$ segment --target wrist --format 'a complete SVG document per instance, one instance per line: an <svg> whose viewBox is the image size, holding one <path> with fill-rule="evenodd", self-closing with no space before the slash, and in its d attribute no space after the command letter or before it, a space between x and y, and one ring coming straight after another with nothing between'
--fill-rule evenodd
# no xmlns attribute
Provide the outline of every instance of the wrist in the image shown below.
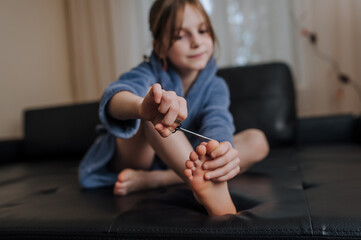
<svg viewBox="0 0 361 240"><path fill-rule="evenodd" d="M140 97L138 97L140 98L136 101L135 106L137 117L138 118L143 118L141 117L142 115L141 111L142 112L141 106L142 108L142 103L144 99Z"/></svg>

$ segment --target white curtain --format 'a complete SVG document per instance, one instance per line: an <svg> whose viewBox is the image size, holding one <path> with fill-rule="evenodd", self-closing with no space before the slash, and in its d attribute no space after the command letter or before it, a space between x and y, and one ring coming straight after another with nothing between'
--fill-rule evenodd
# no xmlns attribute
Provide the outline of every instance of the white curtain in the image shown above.
<svg viewBox="0 0 361 240"><path fill-rule="evenodd" d="M220 43L220 48L216 55L220 67L251 64L274 61L284 61L291 67L295 80L298 104L298 115L303 116L345 113L361 113L361 101L352 85L343 85L338 81L330 64L334 59L339 65L339 70L348 75L356 84L361 85L361 70L359 66L361 55L361 23L361 1L356 0L218 0L202 0L211 18ZM151 50L151 38L148 28L148 12L153 0L67 0L69 12L73 58L74 88L79 101L97 99L105 87L122 73L137 65L141 61L144 54L149 54ZM317 34L317 43L313 46L300 32L302 27Z"/></svg>
<svg viewBox="0 0 361 240"><path fill-rule="evenodd" d="M151 36L148 30L147 13L153 1L145 0L66 0L66 4L68 16L68 22L71 60L70 63L72 70L74 97L75 101L79 102L99 100L103 91L106 86L117 78L121 74L140 63L143 55L150 51L151 47Z"/></svg>

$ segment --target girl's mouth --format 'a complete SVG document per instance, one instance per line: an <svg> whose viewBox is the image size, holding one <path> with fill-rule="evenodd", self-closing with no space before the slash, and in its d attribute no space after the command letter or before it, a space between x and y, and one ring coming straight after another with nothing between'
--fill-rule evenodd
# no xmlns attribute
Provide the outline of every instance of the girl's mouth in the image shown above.
<svg viewBox="0 0 361 240"><path fill-rule="evenodd" d="M200 53L198 54L197 54L189 56L190 59L196 59L202 57L204 53Z"/></svg>

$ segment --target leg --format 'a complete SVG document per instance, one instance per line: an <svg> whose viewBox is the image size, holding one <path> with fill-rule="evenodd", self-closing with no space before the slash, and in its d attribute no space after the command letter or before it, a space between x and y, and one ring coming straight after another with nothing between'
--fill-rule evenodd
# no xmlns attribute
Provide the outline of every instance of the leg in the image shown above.
<svg viewBox="0 0 361 240"><path fill-rule="evenodd" d="M259 162L267 156L269 152L269 147L268 142L264 133L257 129L249 129L235 134L234 139L234 144L239 153L239 159L241 160L240 167L240 173L243 173L255 163Z"/></svg>
<svg viewBox="0 0 361 240"><path fill-rule="evenodd" d="M204 161L210 160L210 157L206 156L206 151L210 152L217 148L219 143L215 141L213 145L209 144L207 146L207 151L204 145L197 146L197 153L193 152L193 149L188 140L182 132L178 132L166 138L162 138L154 129L150 123L146 123L145 134L160 158L170 167L190 186L198 202L206 208L209 215L214 215L235 214L236 210L228 190L227 182L223 182L217 183L203 179L206 172L201 168ZM184 161L190 157L194 164L190 166L190 161ZM186 170L183 169L186 162ZM191 156L188 154L192 153Z"/></svg>
<svg viewBox="0 0 361 240"><path fill-rule="evenodd" d="M149 189L157 188L162 186L166 186L174 184L182 183L184 181L177 176L173 170L155 170L151 171L137 170L127 168L119 173L117 182L115 183L113 191L115 195L126 195L132 192Z"/></svg>
<svg viewBox="0 0 361 240"><path fill-rule="evenodd" d="M179 183L183 182L172 170L158 171L145 171L151 167L155 152L147 139L144 129L146 124L142 123L139 130L136 135L129 139L116 139L116 143L117 149L114 157L110 163L110 168L119 173L117 182L115 183L113 191L115 195L125 195L131 192Z"/></svg>
<svg viewBox="0 0 361 240"><path fill-rule="evenodd" d="M159 133L155 130L151 122L144 121L143 125L146 138L162 161L168 165L184 182L188 179L183 175L185 161L189 158L189 154L193 151L193 148L186 137L182 132L177 132L173 134L166 138L161 137Z"/></svg>
<svg viewBox="0 0 361 240"><path fill-rule="evenodd" d="M202 145L198 146L196 152L192 152L190 156L190 161L186 161L186 169L184 170L184 174L187 178L190 186L193 191L194 195L198 202L202 204L206 209L209 215L214 216L218 216L226 214L236 214L236 209L230 196L228 189L228 185L226 181L220 182L214 182L209 180L205 180L204 176L207 171L202 168L202 164L206 161L211 159L206 153L208 148L209 153L211 149L215 149L220 143L210 143L206 146ZM209 146L212 144L213 146Z"/></svg>
<svg viewBox="0 0 361 240"><path fill-rule="evenodd" d="M112 169L119 172L118 179L114 186L114 194L119 195L125 195L130 192L140 190L181 183L186 179L183 174L185 160L188 159L189 153L194 150L183 133L179 132L166 138L161 137L150 122L142 121L140 129L136 135L130 139L117 139L117 148L116 155L111 164ZM151 166L155 152L173 170L159 171L144 171Z"/></svg>
<svg viewBox="0 0 361 240"><path fill-rule="evenodd" d="M116 138L116 150L115 155L111 162L110 161L110 166L114 171L119 172L126 168L139 169L145 170L149 169L152 163L155 153L151 146L146 139L142 125L141 125L138 131L132 138L128 139L124 139Z"/></svg>

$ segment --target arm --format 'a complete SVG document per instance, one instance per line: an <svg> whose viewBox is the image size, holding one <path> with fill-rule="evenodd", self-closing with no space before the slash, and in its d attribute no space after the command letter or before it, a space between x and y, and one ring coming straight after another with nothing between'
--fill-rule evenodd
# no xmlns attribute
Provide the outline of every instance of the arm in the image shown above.
<svg viewBox="0 0 361 240"><path fill-rule="evenodd" d="M140 118L139 111L140 106L142 102L143 98L136 95L128 91L121 91L117 93L110 99L110 100L107 107L107 112L114 118L120 120L135 119Z"/></svg>
<svg viewBox="0 0 361 240"><path fill-rule="evenodd" d="M174 92L163 90L159 84L154 84L150 89L144 98L138 96L128 91L121 91L115 94L110 100L106 111L115 119L122 120L135 119L139 118L147 121L151 121L155 127L156 130L164 137L168 137L174 130L177 125L174 120L184 121L187 116L187 108L185 99L177 96Z"/></svg>

